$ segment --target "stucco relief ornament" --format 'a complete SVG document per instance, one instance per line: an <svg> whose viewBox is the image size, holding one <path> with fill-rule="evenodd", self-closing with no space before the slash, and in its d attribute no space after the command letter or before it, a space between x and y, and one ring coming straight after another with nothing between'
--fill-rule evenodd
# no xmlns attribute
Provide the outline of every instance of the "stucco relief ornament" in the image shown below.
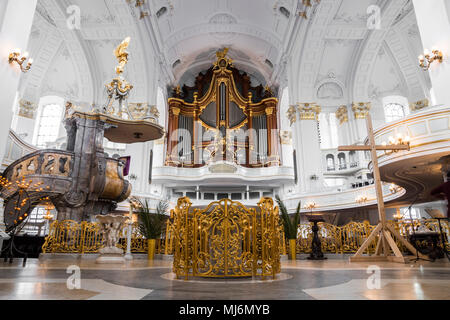
<svg viewBox="0 0 450 320"><path fill-rule="evenodd" d="M35 112L37 108L37 105L29 101L22 99L19 102L19 116L31 119L34 119L35 115Z"/></svg>
<svg viewBox="0 0 450 320"><path fill-rule="evenodd" d="M424 99L410 104L410 110L412 111L416 111L420 110L429 106L429 101L428 99Z"/></svg>
<svg viewBox="0 0 450 320"><path fill-rule="evenodd" d="M129 103L128 105L128 109L132 117L132 119L141 119L146 117L148 113L149 109L148 104L144 103Z"/></svg>

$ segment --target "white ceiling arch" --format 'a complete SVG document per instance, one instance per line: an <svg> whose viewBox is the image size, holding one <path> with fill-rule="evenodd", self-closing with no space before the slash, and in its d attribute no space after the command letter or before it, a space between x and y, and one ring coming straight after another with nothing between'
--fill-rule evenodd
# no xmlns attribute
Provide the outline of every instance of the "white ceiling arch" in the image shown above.
<svg viewBox="0 0 450 320"><path fill-rule="evenodd" d="M148 5L157 42L164 57L166 68L171 74L172 85L178 84L179 80L187 73L195 74L201 68L208 68L213 61L208 53L226 47L230 47L230 56L235 59L235 66L253 75L260 74L263 78L258 82L272 82L272 75L283 55L286 42L290 39L289 35L292 30L292 24L297 18L298 1L294 0L273 1L267 0L213 0L209 1L193 0L188 2L179 0L157 0ZM155 15L164 7L168 8L162 16ZM279 7L286 9L288 13L282 14Z"/></svg>
<svg viewBox="0 0 450 320"><path fill-rule="evenodd" d="M355 59L354 70L352 73L352 85L348 88L351 90L349 96L352 97L354 102L363 102L370 101L369 92L369 86L370 76L374 67L377 55L387 34L404 8L409 2L409 0L397 0L393 1L381 1L377 4L381 7L381 29L368 30L368 35L360 46L360 48Z"/></svg>

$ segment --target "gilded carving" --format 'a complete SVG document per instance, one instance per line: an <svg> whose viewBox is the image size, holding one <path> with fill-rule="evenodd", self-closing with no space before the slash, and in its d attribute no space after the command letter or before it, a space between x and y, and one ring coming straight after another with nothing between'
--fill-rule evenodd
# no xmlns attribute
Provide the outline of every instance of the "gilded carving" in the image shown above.
<svg viewBox="0 0 450 320"><path fill-rule="evenodd" d="M420 100L416 102L412 103L410 103L410 110L413 111L418 111L429 106L429 100L427 99L423 99L425 100Z"/></svg>
<svg viewBox="0 0 450 320"><path fill-rule="evenodd" d="M336 117L340 122L341 125L347 122L348 122L348 111L346 105L339 107L336 112Z"/></svg>
<svg viewBox="0 0 450 320"><path fill-rule="evenodd" d="M287 116L290 121L290 125L292 126L292 124L296 122L297 118L296 113L296 107L292 105L291 105L288 110L287 112Z"/></svg>
<svg viewBox="0 0 450 320"><path fill-rule="evenodd" d="M35 112L37 108L37 105L29 101L22 99L19 102L19 116L26 117L24 118L34 119L35 117Z"/></svg>
<svg viewBox="0 0 450 320"><path fill-rule="evenodd" d="M281 226L279 220L278 206L274 208L272 199L264 198L258 203L258 209L252 208L247 208L240 203L227 199L213 202L204 209L191 209L192 204L188 197L179 198L177 205L170 214L173 216L174 254L173 270L178 277L182 276L187 280L189 276L212 277L244 277L260 275L273 277L281 271L280 264L280 236Z"/></svg>
<svg viewBox="0 0 450 320"><path fill-rule="evenodd" d="M300 120L318 120L318 115L319 115L321 111L321 107L314 103L298 103L298 110L300 114Z"/></svg>
<svg viewBox="0 0 450 320"><path fill-rule="evenodd" d="M371 103L369 102L363 103L365 102L360 102L358 103L353 103L352 106L352 111L353 109L355 119L365 119L369 112L371 108Z"/></svg>

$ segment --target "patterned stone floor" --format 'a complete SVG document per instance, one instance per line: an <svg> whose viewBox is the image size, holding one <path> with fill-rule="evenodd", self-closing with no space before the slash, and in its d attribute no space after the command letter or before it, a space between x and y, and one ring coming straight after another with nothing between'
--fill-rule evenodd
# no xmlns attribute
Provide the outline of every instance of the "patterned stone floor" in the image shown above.
<svg viewBox="0 0 450 320"><path fill-rule="evenodd" d="M282 261L282 272L275 280L267 281L248 278L235 281L230 280L198 279L186 281L176 279L171 272L171 262L160 260L148 261L144 259L136 259L124 265L100 265L91 260L70 259L28 260L25 269L21 265L21 260L16 260L11 264L0 261L0 299L35 299L49 300L60 299L77 300L92 299L96 300L137 299L237 300L318 299L394 300L413 299L450 299L450 263L443 259L433 263L424 261L408 264L386 263L349 263L347 257L338 256L324 261L309 261L302 258L295 261ZM79 267L80 272L80 280L78 284L73 270ZM379 279L371 270L379 270Z"/></svg>

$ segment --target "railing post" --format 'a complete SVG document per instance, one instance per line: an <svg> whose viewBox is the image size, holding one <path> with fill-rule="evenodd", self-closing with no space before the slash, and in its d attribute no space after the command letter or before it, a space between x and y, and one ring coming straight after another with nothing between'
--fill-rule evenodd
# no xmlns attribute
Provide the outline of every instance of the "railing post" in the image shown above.
<svg viewBox="0 0 450 320"><path fill-rule="evenodd" d="M168 253L169 237L169 225L170 221L169 218L166 222L166 226L165 241L165 245L164 254L166 255L170 254Z"/></svg>
<svg viewBox="0 0 450 320"><path fill-rule="evenodd" d="M84 247L86 232L86 223L84 220L82 223L81 221L80 227L81 231L80 232L81 239L80 240L80 253L83 254L84 254Z"/></svg>

